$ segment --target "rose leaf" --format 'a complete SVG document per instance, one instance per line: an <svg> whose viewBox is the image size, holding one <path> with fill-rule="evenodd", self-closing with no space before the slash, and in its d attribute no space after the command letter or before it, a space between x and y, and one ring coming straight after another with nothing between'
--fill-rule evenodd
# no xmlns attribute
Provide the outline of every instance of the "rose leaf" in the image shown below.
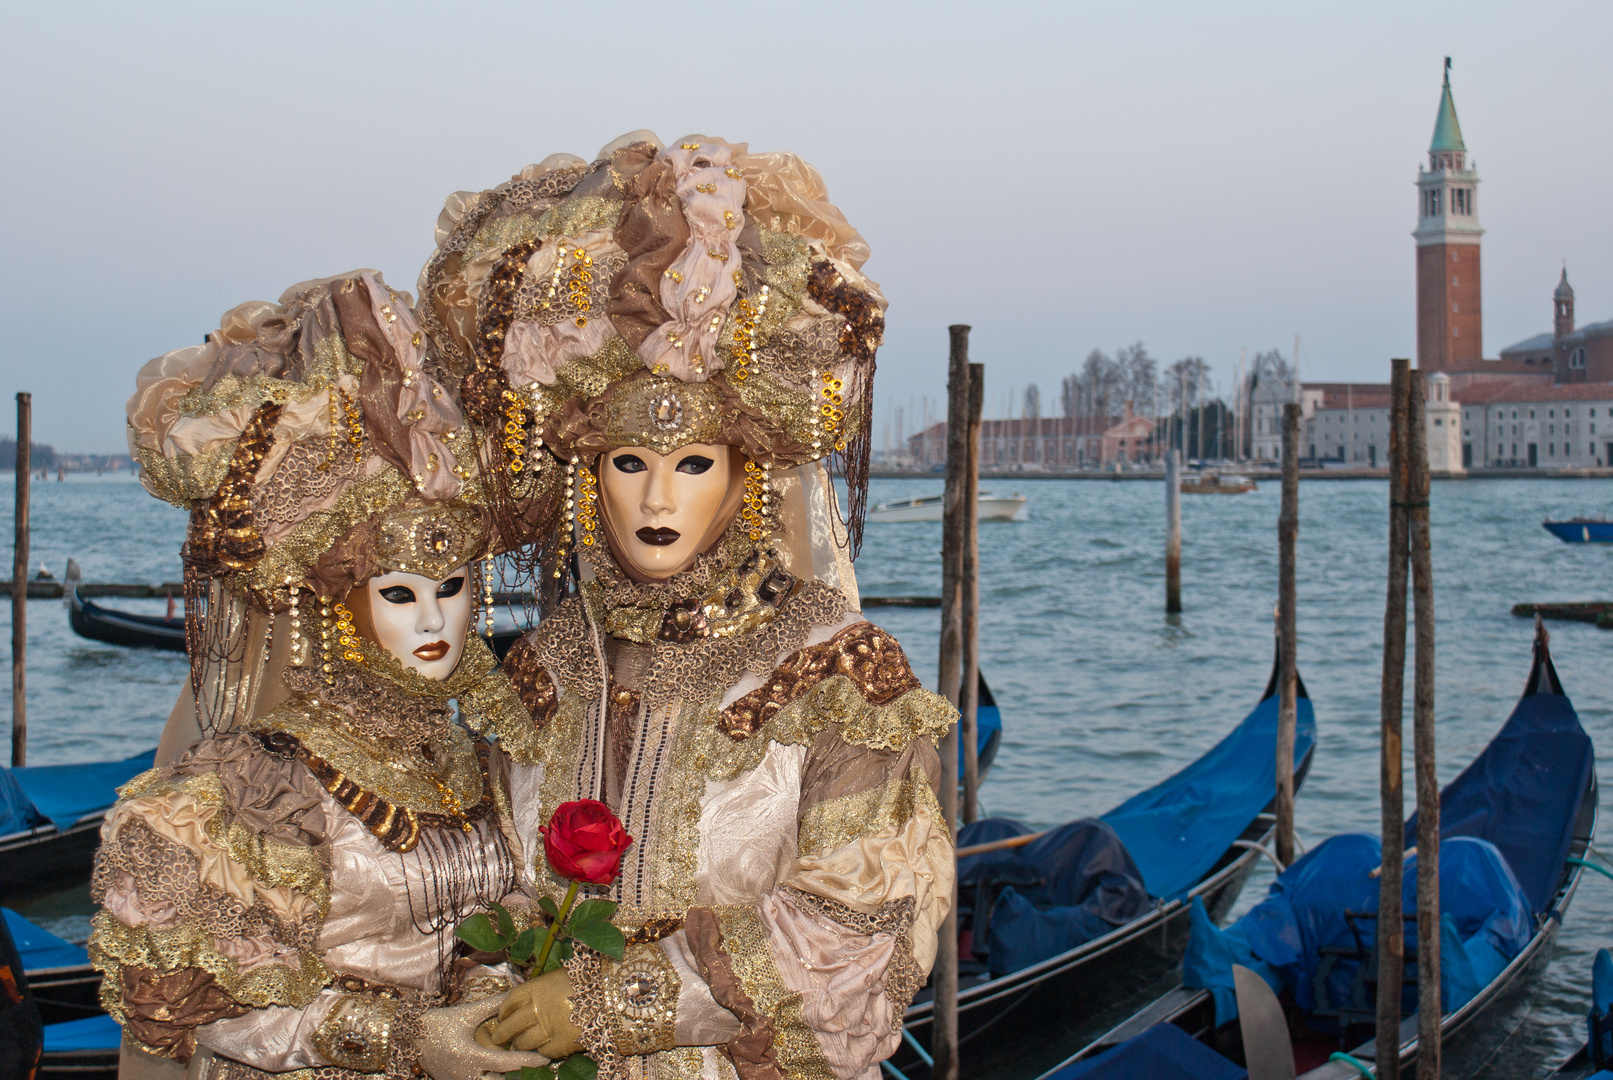
<svg viewBox="0 0 1613 1080"><path fill-rule="evenodd" d="M609 922L592 922L574 931L574 938L596 951L618 960L622 958L625 948L625 937L619 928Z"/></svg>
<svg viewBox="0 0 1613 1080"><path fill-rule="evenodd" d="M497 914L498 920L498 930L505 944L515 939L516 933L513 920L508 911L503 905L495 902L491 906Z"/></svg>
<svg viewBox="0 0 1613 1080"><path fill-rule="evenodd" d="M538 898L537 902L540 908L549 915L551 919L558 919L558 907L551 898L546 896Z"/></svg>
<svg viewBox="0 0 1613 1080"><path fill-rule="evenodd" d="M604 899L587 899L576 904L568 922L568 926L574 934L578 927L598 921L609 921L614 915L618 906L616 902Z"/></svg>
<svg viewBox="0 0 1613 1080"><path fill-rule="evenodd" d="M529 927L518 936L510 947L509 958L512 963L519 965L524 965L530 963L536 950L538 940L536 927Z"/></svg>
<svg viewBox="0 0 1613 1080"><path fill-rule="evenodd" d="M477 913L462 922L455 931L457 937L464 941L474 949L481 952L499 952L505 948L506 941L494 928L486 913Z"/></svg>
<svg viewBox="0 0 1613 1080"><path fill-rule="evenodd" d="M570 1056L559 1066L558 1073L559 1080L595 1080L598 1072L598 1065L585 1054L578 1053Z"/></svg>

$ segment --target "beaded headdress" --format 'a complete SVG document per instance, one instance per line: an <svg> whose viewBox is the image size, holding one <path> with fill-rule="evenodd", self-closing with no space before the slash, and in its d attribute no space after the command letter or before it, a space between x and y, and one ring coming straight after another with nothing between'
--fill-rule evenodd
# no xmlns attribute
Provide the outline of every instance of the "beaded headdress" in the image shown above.
<svg viewBox="0 0 1613 1080"><path fill-rule="evenodd" d="M586 459L620 446L641 445L662 453L696 442L738 445L759 471L827 460L839 466L850 486L850 532L856 544L865 500L871 388L886 303L877 286L861 273L868 246L827 198L819 173L791 153L750 154L746 145L696 135L665 146L649 132L635 132L604 147L592 162L557 154L487 191L452 195L439 219L436 251L422 272L417 314L446 371L462 379L462 402L470 421L494 434L483 469L512 506L520 489L546 489L533 473L569 471L562 501L558 477L550 487L550 520L535 523L538 533L565 533L561 510L588 483Z"/></svg>
<svg viewBox="0 0 1613 1080"><path fill-rule="evenodd" d="M144 365L128 407L128 440L147 490L191 513L185 548L187 643L198 693L206 666L240 659L240 636L253 613L290 612L296 637L301 603L327 613L357 582L396 569L440 579L470 561L496 552L495 535L477 480L479 455L452 388L426 370L426 337L414 319L409 296L389 289L376 272L363 271L295 286L276 303L256 302L230 310L204 344L166 354Z"/></svg>

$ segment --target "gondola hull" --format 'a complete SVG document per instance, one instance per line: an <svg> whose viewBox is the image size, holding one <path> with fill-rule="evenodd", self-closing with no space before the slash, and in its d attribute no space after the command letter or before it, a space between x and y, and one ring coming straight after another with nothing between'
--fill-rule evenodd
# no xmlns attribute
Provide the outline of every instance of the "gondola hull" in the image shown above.
<svg viewBox="0 0 1613 1080"><path fill-rule="evenodd" d="M1159 903L1149 912L1105 936L1029 968L982 983L960 986L958 997L960 1074L971 1077L1034 1075L1064 1059L1106 1016L1157 986L1178 968L1189 939L1191 898L1200 897L1214 920L1225 919L1275 833L1269 804L1187 896ZM909 1008L904 1026L919 1045L929 1048L934 1005L923 999ZM923 1076L927 1070L914 1048L905 1041L890 1061L906 1077ZM1308 753L1295 770L1296 791L1301 786L1313 756Z"/></svg>
<svg viewBox="0 0 1613 1080"><path fill-rule="evenodd" d="M100 827L105 814L97 814L76 823L63 833L50 824L0 839L0 893L8 896L84 882L89 878L95 852L100 842Z"/></svg>

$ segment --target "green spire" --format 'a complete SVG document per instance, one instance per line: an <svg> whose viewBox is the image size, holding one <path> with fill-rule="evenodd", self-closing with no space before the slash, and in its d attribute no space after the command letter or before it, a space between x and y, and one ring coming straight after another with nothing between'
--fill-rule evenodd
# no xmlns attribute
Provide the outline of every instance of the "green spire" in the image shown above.
<svg viewBox="0 0 1613 1080"><path fill-rule="evenodd" d="M1452 151L1457 152L1465 152L1465 147L1456 113L1449 80L1450 58L1446 56L1442 97L1430 148L1430 152Z"/></svg>

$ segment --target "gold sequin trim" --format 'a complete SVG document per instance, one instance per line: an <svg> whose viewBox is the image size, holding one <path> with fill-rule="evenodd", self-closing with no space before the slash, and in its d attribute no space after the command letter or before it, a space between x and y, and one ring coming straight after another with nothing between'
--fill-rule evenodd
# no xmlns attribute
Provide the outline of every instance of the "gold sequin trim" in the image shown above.
<svg viewBox="0 0 1613 1080"><path fill-rule="evenodd" d="M266 963L240 973L236 960L217 951L214 931L191 921L165 928L129 927L103 909L92 918L93 933L87 947L93 967L110 977L102 983L101 1000L109 1015L122 1021L119 972L123 967L144 967L166 972L192 967L212 974L226 994L242 1004L257 1007L278 1006L305 1007L334 976L317 954L308 950L299 950L294 964Z"/></svg>
<svg viewBox="0 0 1613 1080"><path fill-rule="evenodd" d="M781 662L763 686L739 699L723 711L718 723L725 734L737 741L751 736L778 712L836 673L848 677L871 705L884 706L920 685L897 641L872 623L862 622L844 629L827 642L798 650Z"/></svg>
<svg viewBox="0 0 1613 1080"><path fill-rule="evenodd" d="M658 944L628 948L621 963L606 961L602 967L602 990L606 1012L612 1026L614 1048L623 1055L644 1055L673 1048L676 1044L674 1028L681 981L676 971Z"/></svg>
<svg viewBox="0 0 1613 1080"><path fill-rule="evenodd" d="M787 1077L815 1080L834 1080L834 1075L813 1032L804 1019L801 995L785 986L774 959L771 944L754 908L747 905L733 905L714 908L723 941L723 950L729 957L736 976L760 1013L770 1018L773 1024L777 1063Z"/></svg>
<svg viewBox="0 0 1613 1080"><path fill-rule="evenodd" d="M386 999L345 995L338 998L312 1037L313 1048L334 1065L366 1073L384 1072L392 1055L392 1023L398 1008L398 1002Z"/></svg>
<svg viewBox="0 0 1613 1080"><path fill-rule="evenodd" d="M925 772L919 765L912 765L906 778L895 778L861 793L819 803L808 809L799 826L798 847L800 856L809 858L826 854L864 837L899 832L918 813L923 812L939 823L943 817Z"/></svg>

